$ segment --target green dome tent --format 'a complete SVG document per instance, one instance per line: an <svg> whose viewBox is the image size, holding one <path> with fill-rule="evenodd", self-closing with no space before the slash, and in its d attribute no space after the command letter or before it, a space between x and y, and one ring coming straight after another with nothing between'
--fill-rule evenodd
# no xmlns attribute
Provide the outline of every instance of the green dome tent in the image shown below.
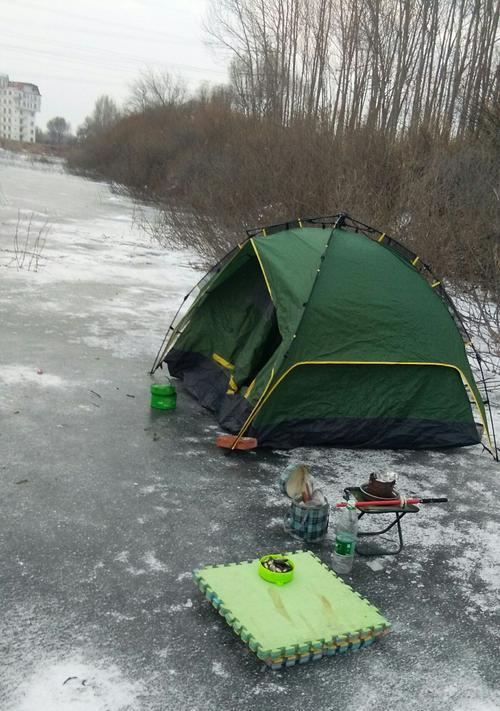
<svg viewBox="0 0 500 711"><path fill-rule="evenodd" d="M427 266L395 240L343 215L304 220L249 232L249 240L240 245L201 282L199 294L185 316L170 329L151 372L166 361L171 375L183 380L185 387L202 405L215 412L221 426L231 433L257 438L259 446L283 448L312 444L397 448L424 448L471 445L482 440L473 413L474 408L488 438L489 433L483 400L471 371L463 341L468 338L450 300Z"/></svg>

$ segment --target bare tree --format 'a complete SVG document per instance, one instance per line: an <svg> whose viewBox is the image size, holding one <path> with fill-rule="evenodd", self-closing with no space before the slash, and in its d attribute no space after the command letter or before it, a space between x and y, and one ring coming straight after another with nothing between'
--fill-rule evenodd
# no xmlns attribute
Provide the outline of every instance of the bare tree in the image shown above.
<svg viewBox="0 0 500 711"><path fill-rule="evenodd" d="M214 0L207 24L208 31L213 40L233 55L230 74L231 81L240 109L250 116L270 118L285 125L295 118L319 118L325 105L328 92L329 59L330 45L329 34L333 19L333 0Z"/></svg>
<svg viewBox="0 0 500 711"><path fill-rule="evenodd" d="M86 117L83 123L77 130L77 137L81 142L89 138L105 131L117 122L121 115L116 103L109 95L102 95L96 100L92 115Z"/></svg>
<svg viewBox="0 0 500 711"><path fill-rule="evenodd" d="M178 77L174 77L167 72L158 71L150 69L141 74L133 83L131 87L131 94L128 103L128 108L132 111L142 112L150 108L170 106L182 103L187 99L187 89L184 81Z"/></svg>
<svg viewBox="0 0 500 711"><path fill-rule="evenodd" d="M70 124L62 117L55 117L48 121L46 126L47 130L47 134L46 138L47 142L57 145L61 145L66 142L70 134L71 128Z"/></svg>
<svg viewBox="0 0 500 711"><path fill-rule="evenodd" d="M267 117L286 125L296 118L324 123L325 119L338 130L353 130L363 125L390 135L427 126L448 136L463 133L476 124L477 116L492 100L498 63L495 47L498 36L500 5L497 0L213 0L207 26L211 38L232 55L230 79L240 109L249 115Z"/></svg>

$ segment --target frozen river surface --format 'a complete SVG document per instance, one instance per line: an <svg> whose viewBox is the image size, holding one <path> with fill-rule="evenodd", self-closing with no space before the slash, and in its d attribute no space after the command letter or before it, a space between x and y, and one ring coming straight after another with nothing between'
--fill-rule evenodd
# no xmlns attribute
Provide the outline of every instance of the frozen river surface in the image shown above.
<svg viewBox="0 0 500 711"><path fill-rule="evenodd" d="M233 709L379 711L497 711L500 707L499 661L500 515L500 466L478 447L449 452L365 451L322 449L226 456L213 445L217 429L213 418L179 390L178 411L156 414L149 409L149 368L174 309L197 277L187 253L160 251L134 223L134 205L103 186L0 154L0 594L0 711L229 711ZM390 467L400 472L400 490L432 496L448 495L449 505L423 508L405 521L406 546L399 557L357 559L350 582L392 621L393 633L370 649L279 672L267 672L202 599L191 582L190 570L203 564L244 560L269 551L298 547L284 535L281 523L286 507L275 480L291 457L308 462L332 501L339 499L344 485L364 482L370 472ZM329 540L316 552L328 562Z"/></svg>

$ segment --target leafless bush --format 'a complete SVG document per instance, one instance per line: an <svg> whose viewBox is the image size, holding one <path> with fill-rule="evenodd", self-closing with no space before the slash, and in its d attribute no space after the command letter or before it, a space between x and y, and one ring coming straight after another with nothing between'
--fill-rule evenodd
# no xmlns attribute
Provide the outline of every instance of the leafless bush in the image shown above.
<svg viewBox="0 0 500 711"><path fill-rule="evenodd" d="M488 369L493 372L500 372L500 306L498 301L492 300L490 295L483 290L465 283L459 290L455 289L455 299L459 306L464 322L483 361Z"/></svg>
<svg viewBox="0 0 500 711"><path fill-rule="evenodd" d="M33 221L34 213L24 217L19 210L12 243L12 248L8 250L4 250L11 256L5 266L15 266L18 271L23 270L37 272L42 265L42 257L46 243L46 239L50 230L50 226L48 219L41 225L38 224L35 226Z"/></svg>
<svg viewBox="0 0 500 711"><path fill-rule="evenodd" d="M111 130L88 142L72 158L73 167L93 171L160 206L164 214L154 230L158 236L163 230L170 243L192 246L210 261L240 239L245 228L299 216L329 213L341 209L383 229L398 234L441 273L454 278L477 278L492 282L492 257L498 233L498 156L489 144L473 139L456 139L450 143L425 131L397 139L367 127L341 134L328 127L318 127L300 120L285 128L271 121L244 116L224 103L192 101L180 106L165 107L121 119Z"/></svg>

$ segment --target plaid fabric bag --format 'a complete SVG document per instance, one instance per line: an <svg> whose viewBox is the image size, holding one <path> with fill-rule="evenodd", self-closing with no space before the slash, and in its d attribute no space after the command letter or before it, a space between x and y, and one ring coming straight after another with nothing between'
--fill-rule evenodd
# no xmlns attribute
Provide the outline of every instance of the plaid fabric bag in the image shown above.
<svg viewBox="0 0 500 711"><path fill-rule="evenodd" d="M285 530L293 536L307 542L317 542L322 540L327 532L329 519L329 505L325 496L317 486L307 467L303 464L291 463L282 473L279 479L279 488L291 501L290 509L286 514L284 520ZM312 495L311 500L304 502L302 497L305 486Z"/></svg>
<svg viewBox="0 0 500 711"><path fill-rule="evenodd" d="M327 502L320 506L313 506L307 507L301 502L292 501L289 512L285 516L284 522L285 530L293 536L308 542L317 542L323 539L328 529L329 517L329 504Z"/></svg>

